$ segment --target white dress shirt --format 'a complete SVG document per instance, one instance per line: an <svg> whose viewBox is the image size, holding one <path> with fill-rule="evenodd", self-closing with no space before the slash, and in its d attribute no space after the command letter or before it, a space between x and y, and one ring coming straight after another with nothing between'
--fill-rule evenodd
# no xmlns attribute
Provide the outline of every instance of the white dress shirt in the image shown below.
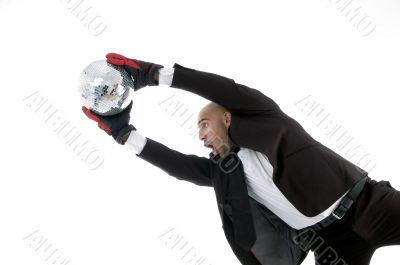
<svg viewBox="0 0 400 265"><path fill-rule="evenodd" d="M265 206L283 220L290 226L296 229L300 229L314 224L329 216L345 194L335 202L327 209L315 216L311 217L307 217L300 212L291 204L274 183L272 179L273 168L266 155L257 151L241 147L237 154L242 162L249 195L254 199Z"/></svg>
<svg viewBox="0 0 400 265"><path fill-rule="evenodd" d="M248 191L248 195L266 207L290 226L296 229L300 229L315 224L331 214L334 209L347 192L327 209L315 216L311 217L305 216L294 207L281 192L274 183L272 179L273 172L273 168L268 158L265 154L246 148L241 147L237 154L242 162ZM148 139L136 131L132 131L129 136L125 144L136 154L140 154ZM174 71L174 68L161 68L159 71L159 85L171 85Z"/></svg>

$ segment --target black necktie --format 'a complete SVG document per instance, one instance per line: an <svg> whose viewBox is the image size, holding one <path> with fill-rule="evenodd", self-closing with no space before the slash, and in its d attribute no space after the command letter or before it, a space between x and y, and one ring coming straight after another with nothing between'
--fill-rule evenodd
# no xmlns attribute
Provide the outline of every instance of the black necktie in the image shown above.
<svg viewBox="0 0 400 265"><path fill-rule="evenodd" d="M231 204L234 232L234 237L237 244L249 251L256 240L256 236L248 195L247 186L244 177L243 165L237 153L241 147L233 146L230 153L229 153L221 160L221 169L228 175L227 186L228 190L225 196L226 201Z"/></svg>

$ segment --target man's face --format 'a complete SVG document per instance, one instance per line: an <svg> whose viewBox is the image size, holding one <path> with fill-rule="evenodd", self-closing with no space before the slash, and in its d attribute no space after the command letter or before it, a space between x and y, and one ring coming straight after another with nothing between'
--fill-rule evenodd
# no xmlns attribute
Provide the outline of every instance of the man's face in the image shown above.
<svg viewBox="0 0 400 265"><path fill-rule="evenodd" d="M203 108L199 113L198 117L199 139L204 142L204 146L211 148L214 155L220 154L222 156L227 153L230 149L230 143L228 134L228 130L230 123L231 114L227 111L221 107L214 103L210 103Z"/></svg>

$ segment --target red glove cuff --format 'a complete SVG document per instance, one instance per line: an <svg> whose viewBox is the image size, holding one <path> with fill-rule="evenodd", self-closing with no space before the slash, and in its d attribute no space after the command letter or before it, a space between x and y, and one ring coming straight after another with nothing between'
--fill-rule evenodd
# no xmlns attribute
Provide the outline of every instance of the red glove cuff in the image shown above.
<svg viewBox="0 0 400 265"><path fill-rule="evenodd" d="M84 106L82 106L82 110L87 117L92 120L98 123L99 128L103 129L107 134L111 134L111 129L106 125L105 125L101 119L87 108Z"/></svg>

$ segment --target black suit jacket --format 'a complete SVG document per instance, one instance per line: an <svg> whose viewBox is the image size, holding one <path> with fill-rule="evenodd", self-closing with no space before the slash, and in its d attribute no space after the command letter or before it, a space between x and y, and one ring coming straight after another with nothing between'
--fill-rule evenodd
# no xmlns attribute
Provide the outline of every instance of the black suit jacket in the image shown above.
<svg viewBox="0 0 400 265"><path fill-rule="evenodd" d="M289 201L302 213L306 216L314 216L325 210L341 196L358 180L368 173L339 155L311 137L297 121L285 114L273 100L257 90L237 83L232 79L218 75L188 68L175 64L175 69L171 87L191 92L223 106L231 112L231 124L229 128L229 137L235 145L258 151L266 155L273 167L273 180L275 184ZM254 257L250 256L234 243L232 225L226 213L230 210L224 200L225 186L228 175L222 171L214 156L210 152L210 158L201 157L194 155L181 153L147 137L147 142L139 157L162 169L170 175L182 180L189 181L197 185L214 187L225 234L234 252L244 264L258 264Z"/></svg>

